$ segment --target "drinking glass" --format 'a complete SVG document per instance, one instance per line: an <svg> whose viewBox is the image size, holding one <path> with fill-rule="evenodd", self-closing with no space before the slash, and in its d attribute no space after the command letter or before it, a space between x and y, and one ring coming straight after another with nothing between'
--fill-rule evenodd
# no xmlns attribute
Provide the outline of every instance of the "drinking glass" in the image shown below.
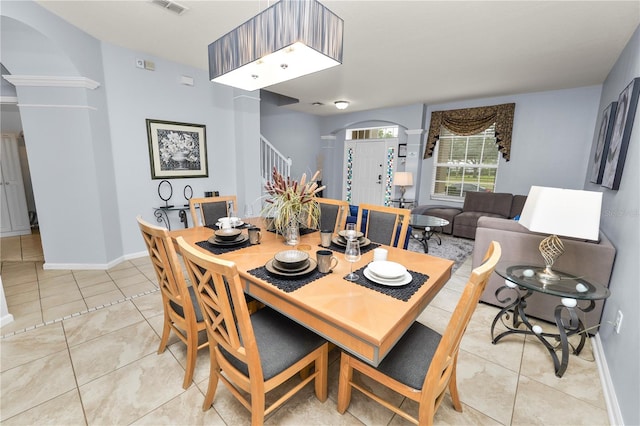
<svg viewBox="0 0 640 426"><path fill-rule="evenodd" d="M357 235L356 228L355 229L356 225L355 223L347 223L345 229L346 230L345 234L345 238L348 240L355 239Z"/></svg>
<svg viewBox="0 0 640 426"><path fill-rule="evenodd" d="M232 201L229 201L228 208L228 217L237 217L235 205ZM237 225L236 222L232 222L232 226L234 229Z"/></svg>
<svg viewBox="0 0 640 426"><path fill-rule="evenodd" d="M351 263L350 273L343 278L349 281L355 281L359 279L359 275L353 272L353 264L361 259L361 255L360 246L359 242L357 238L349 238L347 240L345 252L345 260Z"/></svg>

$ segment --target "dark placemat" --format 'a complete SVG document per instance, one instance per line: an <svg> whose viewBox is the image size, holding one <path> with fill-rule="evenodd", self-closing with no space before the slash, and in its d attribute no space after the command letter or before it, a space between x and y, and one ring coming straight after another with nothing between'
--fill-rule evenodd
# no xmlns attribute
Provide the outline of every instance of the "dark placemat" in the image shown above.
<svg viewBox="0 0 640 426"><path fill-rule="evenodd" d="M299 235L301 236L315 232L319 232L318 231L317 229L305 228L300 228L299 231ZM266 229L270 232L279 234L276 230L268 229Z"/></svg>
<svg viewBox="0 0 640 426"><path fill-rule="evenodd" d="M245 242L237 246L226 247L222 247L214 245L206 241L197 242L196 245L207 250L212 253L218 255L231 252L237 250L247 247L251 245L248 239Z"/></svg>
<svg viewBox="0 0 640 426"><path fill-rule="evenodd" d="M332 242L330 246L326 248L320 245L318 246L324 249L329 249L340 253L344 253L346 248L342 246L338 245L333 242ZM361 254L364 254L376 248L381 246L381 244L371 242L368 246L360 248L361 252Z"/></svg>
<svg viewBox="0 0 640 426"><path fill-rule="evenodd" d="M327 275L319 272L317 268L308 274L300 277L285 278L272 274L263 266L248 271L249 274L266 281L287 293L292 292L314 281Z"/></svg>
<svg viewBox="0 0 640 426"><path fill-rule="evenodd" d="M365 277L364 272L365 266L353 272L359 275L359 279L353 283L357 284L376 291L390 296L402 301L408 301L417 290L428 280L429 276L421 273L409 270L408 271L412 276L412 281L404 286L394 287L382 285L374 282Z"/></svg>
<svg viewBox="0 0 640 426"><path fill-rule="evenodd" d="M243 225L234 227L237 229L244 229L248 228L252 226L251 224L245 222ZM215 230L217 230L220 228L216 225L214 224L212 225L205 225L205 227Z"/></svg>

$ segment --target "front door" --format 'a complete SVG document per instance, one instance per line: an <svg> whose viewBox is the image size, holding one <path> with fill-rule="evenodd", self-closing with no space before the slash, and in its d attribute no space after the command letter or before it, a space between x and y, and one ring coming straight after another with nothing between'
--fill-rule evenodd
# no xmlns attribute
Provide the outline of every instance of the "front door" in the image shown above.
<svg viewBox="0 0 640 426"><path fill-rule="evenodd" d="M343 198L349 201L353 205L364 203L379 205L385 205L389 189L387 176L389 167L393 165L392 161L395 157L395 146L397 146L397 139L375 139L369 140L345 141L345 172L346 180L343 190Z"/></svg>

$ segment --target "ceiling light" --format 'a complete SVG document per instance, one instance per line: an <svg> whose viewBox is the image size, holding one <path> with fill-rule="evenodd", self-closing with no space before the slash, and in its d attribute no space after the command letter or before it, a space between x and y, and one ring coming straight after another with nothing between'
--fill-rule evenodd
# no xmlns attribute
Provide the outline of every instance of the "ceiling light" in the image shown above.
<svg viewBox="0 0 640 426"><path fill-rule="evenodd" d="M339 100L341 101L335 101L334 103L337 109L342 110L346 109L349 105L349 102L344 100Z"/></svg>
<svg viewBox="0 0 640 426"><path fill-rule="evenodd" d="M310 105L315 106L321 106L325 105L321 102L317 101L315 102L314 102Z"/></svg>
<svg viewBox="0 0 640 426"><path fill-rule="evenodd" d="M342 63L343 20L321 4L316 0L281 0L209 45L209 76L211 81L251 91L326 69Z"/></svg>

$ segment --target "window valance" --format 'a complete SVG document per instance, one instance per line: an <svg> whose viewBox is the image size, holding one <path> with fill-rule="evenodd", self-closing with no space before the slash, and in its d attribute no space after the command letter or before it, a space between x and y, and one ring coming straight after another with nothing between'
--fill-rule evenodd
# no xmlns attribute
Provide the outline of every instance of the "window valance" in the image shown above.
<svg viewBox="0 0 640 426"><path fill-rule="evenodd" d="M452 132L461 135L466 136L478 133L488 128L495 122L496 136L496 140L499 150L506 161L509 161L510 157L511 138L513 125L515 107L515 103L511 103L491 106L432 112L430 125L426 143L424 158L431 158L435 145L439 138L441 126L444 126Z"/></svg>

